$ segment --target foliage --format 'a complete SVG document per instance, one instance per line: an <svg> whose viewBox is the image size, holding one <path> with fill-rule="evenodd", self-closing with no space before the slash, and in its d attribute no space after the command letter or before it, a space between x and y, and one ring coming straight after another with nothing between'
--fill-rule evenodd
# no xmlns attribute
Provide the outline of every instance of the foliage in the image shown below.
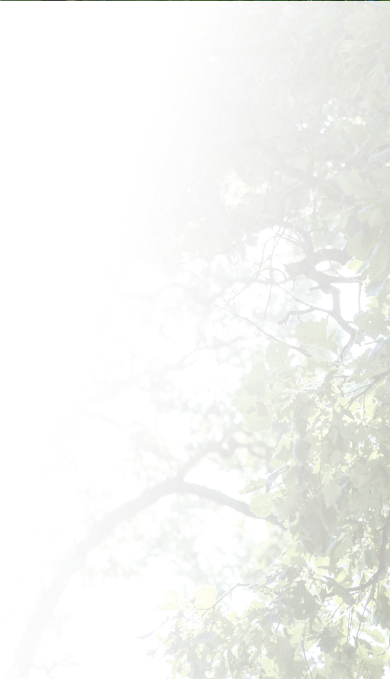
<svg viewBox="0 0 390 680"><path fill-rule="evenodd" d="M257 289L245 318L269 341L265 352L257 360L236 396L235 405L244 416L246 428L263 438L274 449L268 475L250 481L242 493L251 494L251 510L261 518L272 512L285 527L286 548L255 583L246 584L254 598L242 616L230 611L223 597L202 613L190 599L181 601L163 640L173 665L173 677L254 677L381 678L388 659L390 619L389 585L390 473L389 291L390 249L388 222L390 210L389 12L372 5L346 7L333 2L319 9L288 6L278 13L268 6L252 8L247 15L231 12L224 25L226 43L210 81L220 83L218 93L224 103L218 138L211 149L206 186L211 187L206 208L204 201L192 199L181 213L181 228L170 236L180 239L185 256L214 257L216 250L239 253L243 260L258 237L262 251L250 278L238 294ZM233 42L229 21L238 23ZM217 245L203 235L212 229ZM229 308L235 316L238 304L237 297ZM197 190L195 180L187 193L194 196Z"/></svg>
<svg viewBox="0 0 390 680"><path fill-rule="evenodd" d="M175 563L178 585L159 606L169 619L156 631L156 646L164 649L175 677L380 678L389 659L390 602L388 581L390 516L389 464L390 460L389 305L390 244L387 220L390 214L389 11L378 3L344 5L329 3L316 7L290 4L241 5L226 6L222 15L212 4L195 37L196 67L183 73L181 119L169 150L170 174L150 203L148 248L165 273L164 285L148 294L123 293L121 304L131 310L131 323L120 325L131 359L130 376L103 379L101 392L79 408L81 415L120 427L113 417L93 410L94 405L129 390L133 406L144 404L145 415L131 421L128 456L120 468L124 482L136 479L142 492L136 499L118 505L123 489L102 499L96 491L80 524L86 534L65 556L37 605L17 652L12 677L26 677L45 626L70 578L86 562L87 573L137 575L159 554ZM242 502L210 487L209 475L233 474L241 486ZM249 604L243 612L233 611L229 594L245 591ZM122 538L108 534L126 520L128 533ZM207 486L185 481L196 470ZM222 520L229 528L229 540L219 535ZM176 434L172 439L161 430L161 421ZM92 548L102 546L96 568ZM201 541L211 529L213 543Z"/></svg>

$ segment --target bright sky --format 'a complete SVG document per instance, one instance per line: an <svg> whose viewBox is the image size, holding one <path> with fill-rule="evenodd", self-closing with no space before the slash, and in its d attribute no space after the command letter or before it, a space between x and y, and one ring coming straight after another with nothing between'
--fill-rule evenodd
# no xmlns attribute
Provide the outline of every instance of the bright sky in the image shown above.
<svg viewBox="0 0 390 680"><path fill-rule="evenodd" d="M2 243L0 269L2 296L2 447L0 489L2 552L0 591L0 638L2 642L0 674L4 674L41 581L42 567L54 558L47 538L68 505L77 517L77 498L67 498L66 468L58 465L61 455L54 432L88 388L91 369L106 361L105 351L116 328L107 328L107 315L112 291L123 279L132 259L132 285L143 288L154 274L137 265L137 229L150 196L145 179L150 168L156 177L172 126L178 73L185 67L194 19L192 5L126 4L96 5L92 14L86 5L4 6L0 28L1 90L0 127L0 170ZM80 659L80 665L57 673L59 678L164 677L167 673L159 661L149 667L142 645L133 637L151 631L155 617L153 606L173 584L171 574L158 563L152 574L141 582L97 584L78 592L76 582L66 596L75 607L72 621L61 644ZM107 469L107 438L98 430L99 443L85 436L89 449L79 452L92 477ZM119 432L115 447L119 457L127 443L125 434ZM73 539L65 527L59 554ZM55 656L57 643L48 635L45 646ZM42 463L52 465L42 483ZM75 446L82 447L82 431Z"/></svg>

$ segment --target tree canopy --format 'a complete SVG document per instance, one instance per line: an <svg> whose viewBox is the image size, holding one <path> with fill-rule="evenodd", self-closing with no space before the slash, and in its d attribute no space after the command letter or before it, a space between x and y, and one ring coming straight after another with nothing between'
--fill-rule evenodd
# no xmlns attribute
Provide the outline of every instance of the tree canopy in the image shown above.
<svg viewBox="0 0 390 680"><path fill-rule="evenodd" d="M332 2L317 6L234 5L222 12L215 9L202 21L193 44L200 54L192 72L184 71L181 119L167 153L171 170L149 212L149 247L165 273L166 282L157 292L132 297L146 334L162 337L159 344L134 357L132 378L109 383L108 390L130 388L148 399L156 414L179 417L184 425L181 449L175 453L148 420L133 425L127 466L145 485L141 494L92 522L86 538L69 550L37 604L15 657L14 677L23 677L34 659L42 632L71 576L84 564L92 548L104 542L115 555L114 527L127 520L128 538L140 548L126 567L129 574L138 573L157 553L175 561L179 585L161 605L168 618L155 635L155 647L164 648L175 678L381 678L389 662L390 402L389 361L390 187L390 13L385 4L343 5ZM210 486L207 477L211 468L215 474L233 472L241 484L242 501ZM230 538L205 549L200 537L217 515L232 525ZM235 589L246 589L249 603L244 612L233 612L227 596ZM257 539L258 526L267 525L268 537ZM204 475L204 485L190 480L195 471Z"/></svg>

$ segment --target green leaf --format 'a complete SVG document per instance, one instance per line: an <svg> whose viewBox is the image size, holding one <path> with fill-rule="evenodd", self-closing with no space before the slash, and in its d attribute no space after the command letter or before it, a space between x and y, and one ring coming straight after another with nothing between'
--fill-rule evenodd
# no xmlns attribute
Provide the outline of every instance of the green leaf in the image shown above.
<svg viewBox="0 0 390 680"><path fill-rule="evenodd" d="M371 250L373 244L367 239L363 240L360 234L361 233L357 233L349 239L348 244L348 251L350 255L360 261L364 262L368 256Z"/></svg>
<svg viewBox="0 0 390 680"><path fill-rule="evenodd" d="M383 223L382 211L380 206L375 206L371 213L371 214L368 221L369 221L369 226L373 229L374 229L379 226Z"/></svg>
<svg viewBox="0 0 390 680"><path fill-rule="evenodd" d="M344 192L348 196L359 196L359 193L362 192L364 182L360 176L354 168L353 170L349 171L339 172L337 176L337 181L340 186Z"/></svg>
<svg viewBox="0 0 390 680"><path fill-rule="evenodd" d="M355 604L355 599L351 592L350 592L334 579L330 577L324 576L328 583L332 585L331 595L340 597L344 602L351 606Z"/></svg>
<svg viewBox="0 0 390 680"><path fill-rule="evenodd" d="M298 438L294 446L292 454L293 456L298 462L303 463L307 462L307 457L312 445L310 442L305 440L301 438Z"/></svg>
<svg viewBox="0 0 390 680"><path fill-rule="evenodd" d="M326 507L332 506L340 495L342 491L341 487L332 477L329 471L325 476L322 486L323 493Z"/></svg>
<svg viewBox="0 0 390 680"><path fill-rule="evenodd" d="M250 510L258 517L264 517L271 513L273 509L275 502L275 496L272 494L262 494L262 493L254 496L251 500L250 506Z"/></svg>
<svg viewBox="0 0 390 680"><path fill-rule="evenodd" d="M275 511L280 521L282 522L293 514L296 510L302 503L303 499L301 490L297 484L295 484L289 489L287 498L286 502L281 502L277 504Z"/></svg>
<svg viewBox="0 0 390 680"><path fill-rule="evenodd" d="M263 479L259 479L261 480L253 480L246 485L240 492L240 494L244 494L255 491L267 485L267 480Z"/></svg>
<svg viewBox="0 0 390 680"><path fill-rule="evenodd" d="M237 392L234 400L234 404L237 409L243 414L251 412L255 410L257 401L257 397L253 395L250 395L245 387L241 387Z"/></svg>
<svg viewBox="0 0 390 680"><path fill-rule="evenodd" d="M327 653L332 653L336 648L338 644L339 640L339 635L338 631L329 627L325 627L319 638L319 645L322 650Z"/></svg>
<svg viewBox="0 0 390 680"><path fill-rule="evenodd" d="M290 366L291 359L288 355L290 348L288 344L280 342L275 342L273 341L269 343L266 352L266 360L270 368L285 368Z"/></svg>
<svg viewBox="0 0 390 680"><path fill-rule="evenodd" d="M327 319L323 319L317 322L311 320L297 325L295 329L295 334L297 338L303 345L314 346L325 349L334 349L334 343L332 338L328 338L327 331Z"/></svg>
<svg viewBox="0 0 390 680"><path fill-rule="evenodd" d="M366 295L370 297L375 296L377 296L378 293L385 288L388 279L386 278L381 281L371 281L367 286L366 284L365 291Z"/></svg>
<svg viewBox="0 0 390 680"><path fill-rule="evenodd" d="M270 414L264 417L260 417L256 414L250 414L245 417L245 425L247 429L253 432L257 432L267 430L271 428L273 421L273 416L271 412Z"/></svg>
<svg viewBox="0 0 390 680"><path fill-rule="evenodd" d="M216 600L216 596L217 592L215 588L209 585L205 585L197 589L195 595L195 607L198 609L203 609L203 610L211 608L215 604Z"/></svg>
<svg viewBox="0 0 390 680"><path fill-rule="evenodd" d="M173 590L169 590L166 594L164 603L158 606L158 610L169 611L180 611L183 607L185 603L185 599L178 592Z"/></svg>
<svg viewBox="0 0 390 680"><path fill-rule="evenodd" d="M308 591L304 581L298 581L293 592L293 597L290 601L293 613L295 619L299 619L314 618L319 608L319 604L315 597Z"/></svg>
<svg viewBox="0 0 390 680"><path fill-rule="evenodd" d="M370 629L369 634L375 641L380 643L381 644L385 643L385 639L384 637L379 631L375 630L371 630Z"/></svg>
<svg viewBox="0 0 390 680"><path fill-rule="evenodd" d="M375 248L372 255L370 259L370 263L368 271L372 279L375 280L381 279L382 275L385 273L388 268L390 260L390 252L389 247L387 243L379 243Z"/></svg>
<svg viewBox="0 0 390 680"><path fill-rule="evenodd" d="M261 386L265 388L268 381L268 376L267 371L263 362L260 362L254 366L249 374L246 379L246 383L247 385L251 384L255 384Z"/></svg>

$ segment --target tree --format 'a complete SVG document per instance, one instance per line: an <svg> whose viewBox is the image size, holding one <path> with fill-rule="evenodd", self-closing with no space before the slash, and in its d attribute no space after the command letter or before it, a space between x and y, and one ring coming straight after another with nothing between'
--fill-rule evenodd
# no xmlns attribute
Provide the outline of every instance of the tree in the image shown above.
<svg viewBox="0 0 390 680"><path fill-rule="evenodd" d="M149 517L150 533L142 539L142 553L128 569L136 571L161 549L174 555L183 589L169 594L163 608L172 614L156 636L172 663L172 675L196 678L255 677L380 678L386 665L390 619L388 588L390 514L389 465L389 302L390 246L387 220L390 213L389 34L390 15L384 4L341 6L332 2L320 7L285 5L281 7L233 5L223 15L215 8L198 32L199 63L186 86L182 119L169 152L175 168L148 218L152 225L159 219L160 235L151 234L168 282L153 296L140 296L143 323L151 335L185 332L186 349L173 350L170 341L135 361L131 384L138 393L147 394L157 413L177 413L186 420L185 445L177 456L143 423L133 427L130 469L144 481L145 489L138 497L105 514L80 544L68 552L38 603L16 655L13 677L24 677L33 659L42 631L71 575L82 566L90 549L108 538L114 527L125 520L136 538L138 516ZM236 537L208 555L197 550L198 539L218 504L223 514L236 510ZM219 471L235 471L250 502L240 501L208 486L189 482L185 477L206 461ZM209 358L218 378L206 395L193 389L188 377L201 358ZM242 616L230 610L226 596L235 588L246 588L253 598ZM268 523L269 535L265 544L247 538L260 518ZM117 391L130 384L124 380L108 386ZM216 31L222 39L215 47ZM153 509L159 501L158 519Z"/></svg>

